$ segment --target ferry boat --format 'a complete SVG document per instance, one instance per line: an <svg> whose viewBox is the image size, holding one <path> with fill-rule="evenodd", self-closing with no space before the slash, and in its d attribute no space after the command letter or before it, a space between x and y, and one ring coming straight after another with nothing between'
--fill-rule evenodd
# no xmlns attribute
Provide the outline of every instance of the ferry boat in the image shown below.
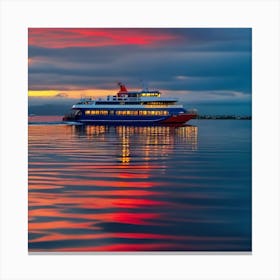
<svg viewBox="0 0 280 280"><path fill-rule="evenodd" d="M123 83L118 83L120 88L116 95L109 96L103 99L100 98L95 100L91 97L83 97L79 102L72 106L71 112L63 117L63 121L70 122L76 122L84 124L146 124L154 125L159 124L183 124L191 119L196 118L197 114L196 110L185 111L182 104L179 104L177 99L169 97L162 97L160 91L154 90L143 89L139 91L128 91Z"/></svg>

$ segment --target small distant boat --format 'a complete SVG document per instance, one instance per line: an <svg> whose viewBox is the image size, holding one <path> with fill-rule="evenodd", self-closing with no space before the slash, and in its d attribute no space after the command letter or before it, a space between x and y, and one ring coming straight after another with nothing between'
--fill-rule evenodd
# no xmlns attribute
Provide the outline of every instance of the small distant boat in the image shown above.
<svg viewBox="0 0 280 280"><path fill-rule="evenodd" d="M139 91L128 91L123 83L118 83L120 88L116 95L108 96L105 98L96 100L90 97L84 97L76 104L72 106L71 112L63 117L63 121L70 122L77 122L85 124L142 124L146 125L161 124L183 124L197 116L197 111L193 109L188 111L184 109L182 104L179 104L177 99L169 97L162 97L160 91L154 90L143 89Z"/></svg>

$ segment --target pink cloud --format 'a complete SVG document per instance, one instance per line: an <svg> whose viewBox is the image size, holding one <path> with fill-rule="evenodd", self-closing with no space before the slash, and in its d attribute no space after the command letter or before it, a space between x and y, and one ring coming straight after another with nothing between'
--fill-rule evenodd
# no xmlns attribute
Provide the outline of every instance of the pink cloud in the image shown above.
<svg viewBox="0 0 280 280"><path fill-rule="evenodd" d="M110 28L106 29L100 28L95 29L87 28L29 28L29 45L41 47L54 48L77 47L96 47L105 46L128 45L155 45L164 42L171 42L179 38L178 36L158 30L150 29L126 29Z"/></svg>

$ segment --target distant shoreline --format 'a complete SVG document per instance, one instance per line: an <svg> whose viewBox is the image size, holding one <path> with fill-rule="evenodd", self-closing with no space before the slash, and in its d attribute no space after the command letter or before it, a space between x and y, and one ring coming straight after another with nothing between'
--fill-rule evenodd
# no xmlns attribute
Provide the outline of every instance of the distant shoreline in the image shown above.
<svg viewBox="0 0 280 280"><path fill-rule="evenodd" d="M206 119L214 120L212 119L219 120L252 120L252 118L251 116L247 116L231 115L198 115L196 119L205 119L208 120Z"/></svg>

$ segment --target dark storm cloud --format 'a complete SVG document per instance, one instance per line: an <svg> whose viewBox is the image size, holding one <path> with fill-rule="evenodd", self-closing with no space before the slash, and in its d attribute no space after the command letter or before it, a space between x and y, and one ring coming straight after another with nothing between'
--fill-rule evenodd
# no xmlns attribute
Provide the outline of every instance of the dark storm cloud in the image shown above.
<svg viewBox="0 0 280 280"><path fill-rule="evenodd" d="M36 85L54 85L59 86L63 85L67 86L71 82L76 85L88 87L93 86L103 86L108 87L108 81L113 81L124 80L129 83L133 83L142 79L159 83L168 81L167 88L180 90L181 89L194 90L229 89L250 92L251 88L250 78L251 72L251 54L246 52L228 53L221 54L214 52L179 52L166 52L163 59L162 55L154 53L145 55L137 53L133 56L127 56L123 55L114 61L114 63L86 63L84 66L78 63L68 67L68 60L64 67L64 63L62 60L58 67L54 64L42 65L39 64L29 68L29 82L31 90Z"/></svg>
<svg viewBox="0 0 280 280"><path fill-rule="evenodd" d="M129 46L115 46L93 47L79 47L61 48L57 49L53 48L43 48L30 45L29 48L29 58L37 58L35 57L47 58L50 60L54 59L58 59L60 61L70 61L82 63L85 62L99 62L106 63L118 58L118 56L123 55L128 52L134 51L132 50L137 51L137 48Z"/></svg>
<svg viewBox="0 0 280 280"><path fill-rule="evenodd" d="M138 87L141 79L148 81L151 86L171 90L183 90L202 91L225 90L238 91L249 94L251 93L251 29L246 28L242 29L238 28L214 29L209 28L199 29L143 29L144 31L152 34L157 31L173 37L177 40L170 40L164 44L138 45L102 46L90 47L45 48L32 45L29 46L29 57L31 61L29 68L29 89L39 90L52 89L66 90L70 88L101 88L108 89L119 80L126 82L133 87Z"/></svg>

